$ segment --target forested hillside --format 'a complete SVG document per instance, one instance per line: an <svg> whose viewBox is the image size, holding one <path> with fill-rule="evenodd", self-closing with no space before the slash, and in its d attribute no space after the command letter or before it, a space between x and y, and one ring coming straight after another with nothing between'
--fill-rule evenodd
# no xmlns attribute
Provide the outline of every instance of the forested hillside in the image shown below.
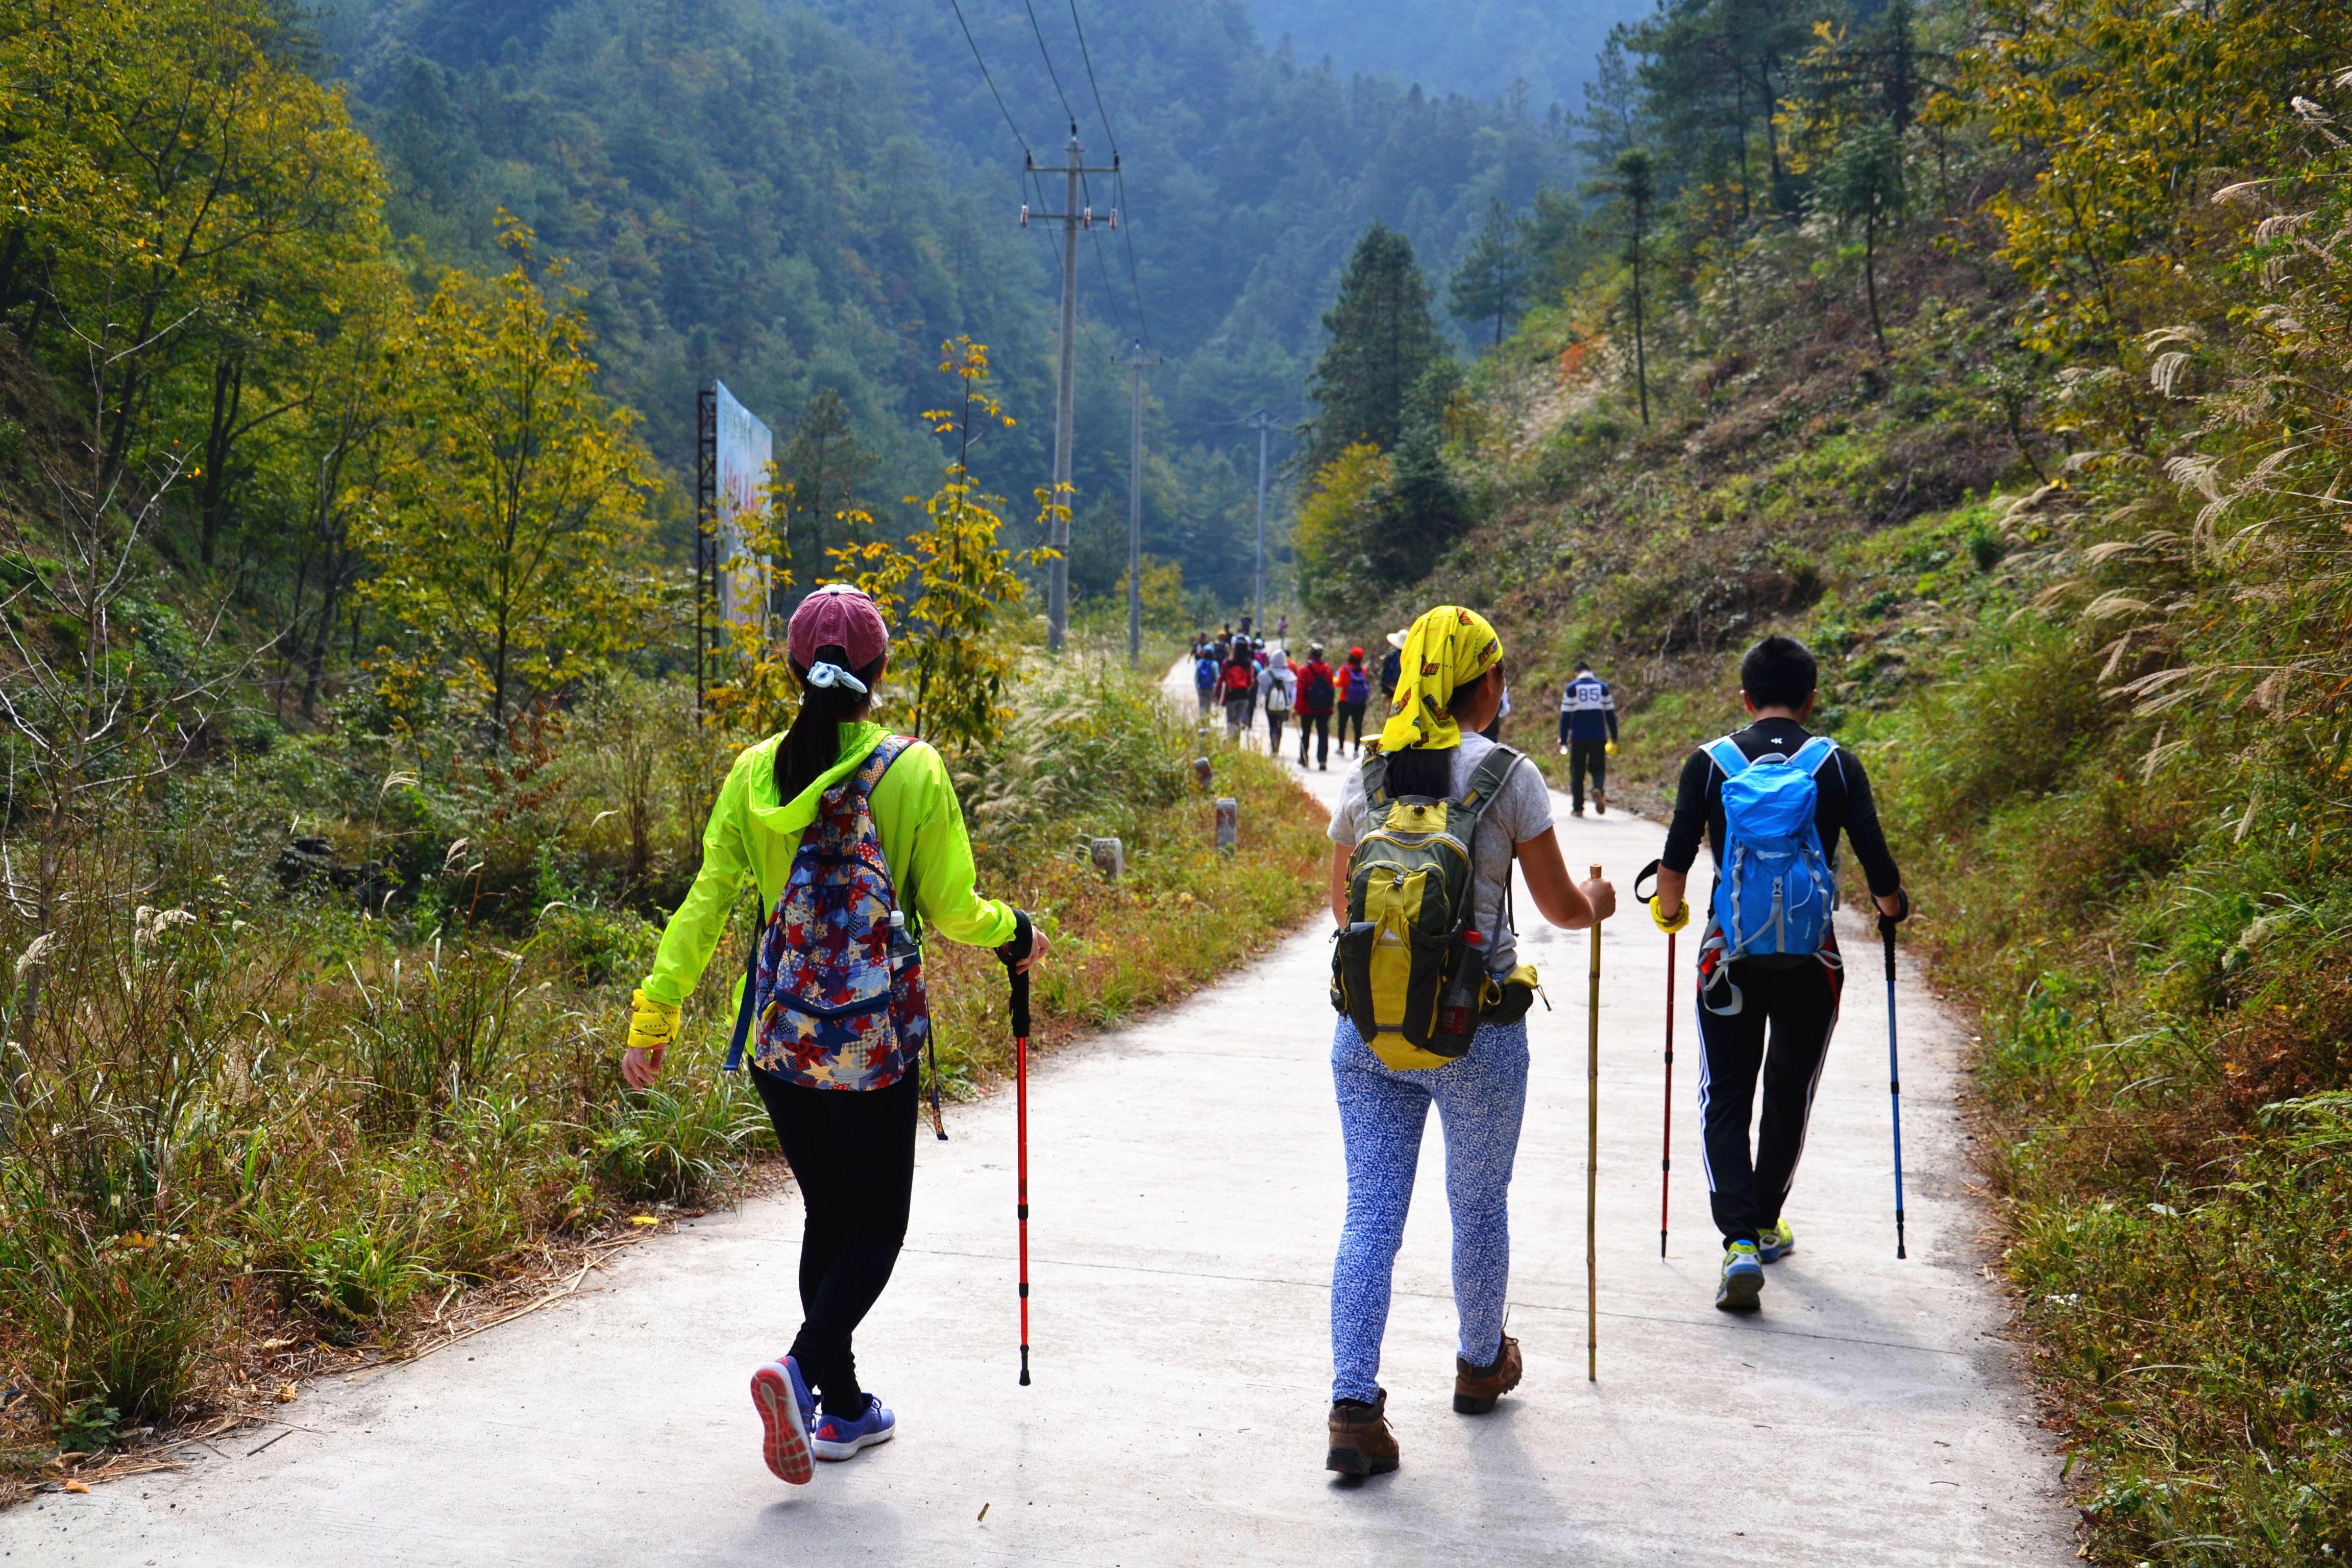
<svg viewBox="0 0 2352 1568"><path fill-rule="evenodd" d="M2083 0L1867 5L1682 0L1619 36L1619 149L1579 224L1574 277L1466 373L1431 347L1433 280L1405 275L1376 233L1360 246L1317 385L1328 437L1301 499L1300 569L1323 627L1358 639L1442 598L1496 606L1523 700L1515 734L1548 753L1553 695L1580 653L1618 685L1634 798L1657 804L1691 744L1735 725L1738 653L1768 628L1803 636L1824 660L1819 722L1867 760L1920 911L1909 948L1980 1021L1972 1096L2016 1302L2096 1562L2225 1564L2340 1562L2352 1548L2352 1280L2347 956L2347 234L2352 234L2352 32L2340 7ZM1533 267L1561 251L1541 209L1509 236Z"/></svg>
<svg viewBox="0 0 2352 1568"><path fill-rule="evenodd" d="M786 437L830 387L876 460L860 500L889 521L931 463L912 428L938 342L961 331L990 342L1016 426L992 440L978 468L990 485L1018 497L1049 476L1056 253L1045 228L1015 226L1020 205L1059 205L1061 191L1024 182L1023 149L1056 163L1076 115L1095 163L1109 163L1116 132L1125 179L1090 178L1087 200L1127 225L1084 240L1074 571L1080 593L1107 593L1124 572L1129 384L1108 363L1139 337L1168 360L1149 384L1146 550L1229 601L1248 588L1256 441L1238 423L1260 405L1276 415L1281 460L1328 284L1356 231L1376 216L1402 226L1439 265L1449 265L1496 198L1524 205L1543 185L1572 184L1574 154L1560 126L1511 105L1432 98L1396 80L1346 79L1268 54L1237 0L1106 11L1080 40L1069 14L1047 12L1041 35L1017 6L967 6L974 40L1019 129L1011 129L951 10L895 0L845 0L819 12L734 0L619 7L594 0L525 8L349 1L322 24L329 64L350 80L387 167L386 222L449 258L481 261L501 208L532 225L549 256L567 258L600 340L607 385L645 413L650 449L676 472L688 468L693 387L719 376Z"/></svg>
<svg viewBox="0 0 2352 1568"><path fill-rule="evenodd" d="M1412 0L1253 0L1251 10L1262 37L1277 43L1286 38L1296 58L1310 63L1328 56L1342 74L1362 72L1392 75L1431 91L1494 99L1522 90L1538 115L1548 115L1555 105L1572 117L1584 107L1583 88L1592 80L1597 58L1612 25L1640 21L1654 8L1649 0L1593 0L1579 5L1547 5L1529 0L1473 0L1453 5L1430 5Z"/></svg>

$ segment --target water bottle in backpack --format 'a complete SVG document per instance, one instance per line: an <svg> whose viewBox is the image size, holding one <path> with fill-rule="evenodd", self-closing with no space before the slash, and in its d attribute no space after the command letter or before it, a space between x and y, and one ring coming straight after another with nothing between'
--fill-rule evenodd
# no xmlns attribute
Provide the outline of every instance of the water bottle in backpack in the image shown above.
<svg viewBox="0 0 2352 1568"><path fill-rule="evenodd" d="M1722 861L1714 890L1713 913L1724 944L1723 963L1761 955L1811 955L1828 942L1836 903L1836 877L1824 854L1816 825L1817 774L1836 752L1834 742L1816 735L1790 756L1771 752L1750 761L1728 736L1707 744L1706 752L1726 776L1721 794L1725 825Z"/></svg>

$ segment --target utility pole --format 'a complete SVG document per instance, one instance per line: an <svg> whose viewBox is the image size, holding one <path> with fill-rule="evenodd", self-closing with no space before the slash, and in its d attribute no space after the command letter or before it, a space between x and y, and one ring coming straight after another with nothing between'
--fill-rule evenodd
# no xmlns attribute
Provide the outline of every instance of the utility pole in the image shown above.
<svg viewBox="0 0 2352 1568"><path fill-rule="evenodd" d="M1254 425L1259 434L1258 475L1256 496L1256 531L1255 580L1255 623L1262 638L1265 626L1265 501L1267 480L1267 434L1273 423L1267 412L1261 407L1245 424Z"/></svg>
<svg viewBox="0 0 2352 1568"><path fill-rule="evenodd" d="M1140 469L1143 440L1142 430L1141 381L1143 370L1160 365L1163 361L1156 353L1147 356L1143 344L1132 343L1128 358L1112 363L1130 369L1132 374L1131 399L1132 440L1129 496L1129 651L1130 667L1139 666L1140 637L1141 503Z"/></svg>
<svg viewBox="0 0 2352 1568"><path fill-rule="evenodd" d="M1080 208L1081 176L1091 173L1118 174L1118 161L1107 168L1082 165L1083 148L1074 121L1065 152L1066 201L1062 213L1034 212L1024 202L1019 221L1025 228L1033 219L1063 226L1059 356L1058 360L1053 506L1056 509L1050 538L1055 554L1049 572L1049 648L1059 652L1065 641L1067 616L1068 505L1071 490L1076 356L1077 238L1080 228L1091 228L1096 221L1090 207ZM1032 178L1045 172L1024 157L1026 172ZM1107 222L1116 229L1118 214L1114 207Z"/></svg>

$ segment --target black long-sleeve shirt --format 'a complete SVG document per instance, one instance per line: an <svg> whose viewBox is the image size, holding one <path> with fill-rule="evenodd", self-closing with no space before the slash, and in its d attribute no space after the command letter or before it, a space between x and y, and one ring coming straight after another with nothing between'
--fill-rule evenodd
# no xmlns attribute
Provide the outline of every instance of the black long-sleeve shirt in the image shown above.
<svg viewBox="0 0 2352 1568"><path fill-rule="evenodd" d="M1850 839L1873 896L1893 896L1900 887L1900 876L1877 818L1866 773L1858 759L1841 746L1817 773L1816 826L1824 855L1835 867L1841 831ZM1702 832L1719 868L1726 834L1722 793L1725 773L1704 748L1688 757L1680 775L1675 806L1661 863L1665 868L1686 875L1695 862ZM1783 718L1762 719L1730 738L1750 760L1772 752L1793 756L1811 736L1801 725Z"/></svg>

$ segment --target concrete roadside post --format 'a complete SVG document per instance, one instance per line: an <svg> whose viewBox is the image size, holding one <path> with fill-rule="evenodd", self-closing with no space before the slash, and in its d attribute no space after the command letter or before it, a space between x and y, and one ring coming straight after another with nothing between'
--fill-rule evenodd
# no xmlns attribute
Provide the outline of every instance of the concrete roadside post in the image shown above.
<svg viewBox="0 0 2352 1568"><path fill-rule="evenodd" d="M1216 804L1215 826L1216 846L1220 853L1234 854L1237 847L1238 803L1234 797L1221 797Z"/></svg>
<svg viewBox="0 0 2352 1568"><path fill-rule="evenodd" d="M1123 842L1118 837L1095 837L1090 841L1089 851L1092 863L1107 880L1115 882L1122 879L1124 869Z"/></svg>

